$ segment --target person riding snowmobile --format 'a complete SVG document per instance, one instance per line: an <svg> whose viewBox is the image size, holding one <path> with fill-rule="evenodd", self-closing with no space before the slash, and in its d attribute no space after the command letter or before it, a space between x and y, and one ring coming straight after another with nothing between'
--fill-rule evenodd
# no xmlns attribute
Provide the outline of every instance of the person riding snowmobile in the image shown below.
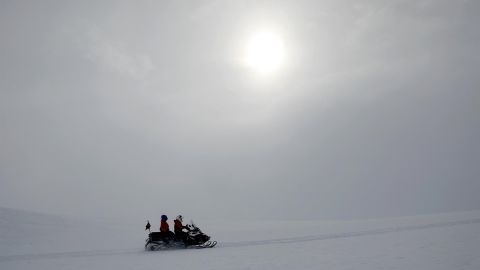
<svg viewBox="0 0 480 270"><path fill-rule="evenodd" d="M182 215L178 215L174 221L174 228L175 240L179 240L186 241L187 234L183 231L183 229L187 229L188 231L188 227L183 225L182 223L183 221L183 217Z"/></svg>
<svg viewBox="0 0 480 270"><path fill-rule="evenodd" d="M160 232L162 235L162 239L163 237L164 241L169 242L169 241L172 237L172 233L173 234L169 229L169 226L167 222L168 218L166 215L162 215L161 218Z"/></svg>

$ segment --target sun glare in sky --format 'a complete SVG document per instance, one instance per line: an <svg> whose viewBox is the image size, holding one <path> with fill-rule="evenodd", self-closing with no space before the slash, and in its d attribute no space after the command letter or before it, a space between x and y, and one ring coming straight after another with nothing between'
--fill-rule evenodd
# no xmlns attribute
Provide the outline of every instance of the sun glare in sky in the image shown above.
<svg viewBox="0 0 480 270"><path fill-rule="evenodd" d="M251 36L246 46L245 53L245 60L247 65L251 68L260 73L269 73L273 72L277 70L282 66L284 59L284 45L282 40L279 36L274 33L270 32L258 32Z"/></svg>

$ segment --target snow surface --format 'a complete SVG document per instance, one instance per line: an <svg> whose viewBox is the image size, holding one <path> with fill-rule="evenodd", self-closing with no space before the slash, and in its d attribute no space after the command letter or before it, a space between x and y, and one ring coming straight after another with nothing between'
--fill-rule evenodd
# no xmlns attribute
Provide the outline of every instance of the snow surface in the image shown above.
<svg viewBox="0 0 480 270"><path fill-rule="evenodd" d="M83 221L71 218L46 215L4 208L0 208L0 269L153 269L161 267L167 269L367 269L480 269L480 211L459 212L433 215L380 219L332 221L261 221L229 222L197 220L197 225L219 243L214 249L145 252L143 246L146 235L143 230L144 220L136 223L102 220ZM151 220L153 229L159 225Z"/></svg>

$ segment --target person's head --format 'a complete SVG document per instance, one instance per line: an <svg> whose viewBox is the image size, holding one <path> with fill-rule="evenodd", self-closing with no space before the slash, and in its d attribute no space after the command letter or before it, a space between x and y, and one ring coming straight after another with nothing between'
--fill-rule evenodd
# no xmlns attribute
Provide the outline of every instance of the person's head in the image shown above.
<svg viewBox="0 0 480 270"><path fill-rule="evenodd" d="M168 219L169 218L165 215L162 215L161 218L162 221L167 221Z"/></svg>
<svg viewBox="0 0 480 270"><path fill-rule="evenodd" d="M179 222L183 222L183 216L182 215L178 215L176 218L176 220L181 221Z"/></svg>

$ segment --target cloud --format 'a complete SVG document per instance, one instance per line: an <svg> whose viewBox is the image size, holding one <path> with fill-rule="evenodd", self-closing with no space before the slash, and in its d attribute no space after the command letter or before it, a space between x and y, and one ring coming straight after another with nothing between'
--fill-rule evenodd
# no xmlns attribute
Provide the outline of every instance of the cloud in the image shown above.
<svg viewBox="0 0 480 270"><path fill-rule="evenodd" d="M11 4L0 20L0 37L11 37L1 44L0 79L0 146L0 204L43 211L94 214L110 213L131 218L161 211L182 211L210 217L286 217L309 217L414 214L431 211L443 211L478 207L480 146L478 54L478 1L453 2L447 1L402 1L387 2L327 1L198 2L88 3L31 6ZM235 65L236 52L260 23L277 26L284 37L290 65L275 76L260 79Z"/></svg>
<svg viewBox="0 0 480 270"><path fill-rule="evenodd" d="M97 64L100 68L106 71L115 72L129 77L136 80L145 80L156 68L151 58L148 54L131 50L125 42L117 41L108 39L99 32L90 31L86 37L87 49L85 56L90 60Z"/></svg>

